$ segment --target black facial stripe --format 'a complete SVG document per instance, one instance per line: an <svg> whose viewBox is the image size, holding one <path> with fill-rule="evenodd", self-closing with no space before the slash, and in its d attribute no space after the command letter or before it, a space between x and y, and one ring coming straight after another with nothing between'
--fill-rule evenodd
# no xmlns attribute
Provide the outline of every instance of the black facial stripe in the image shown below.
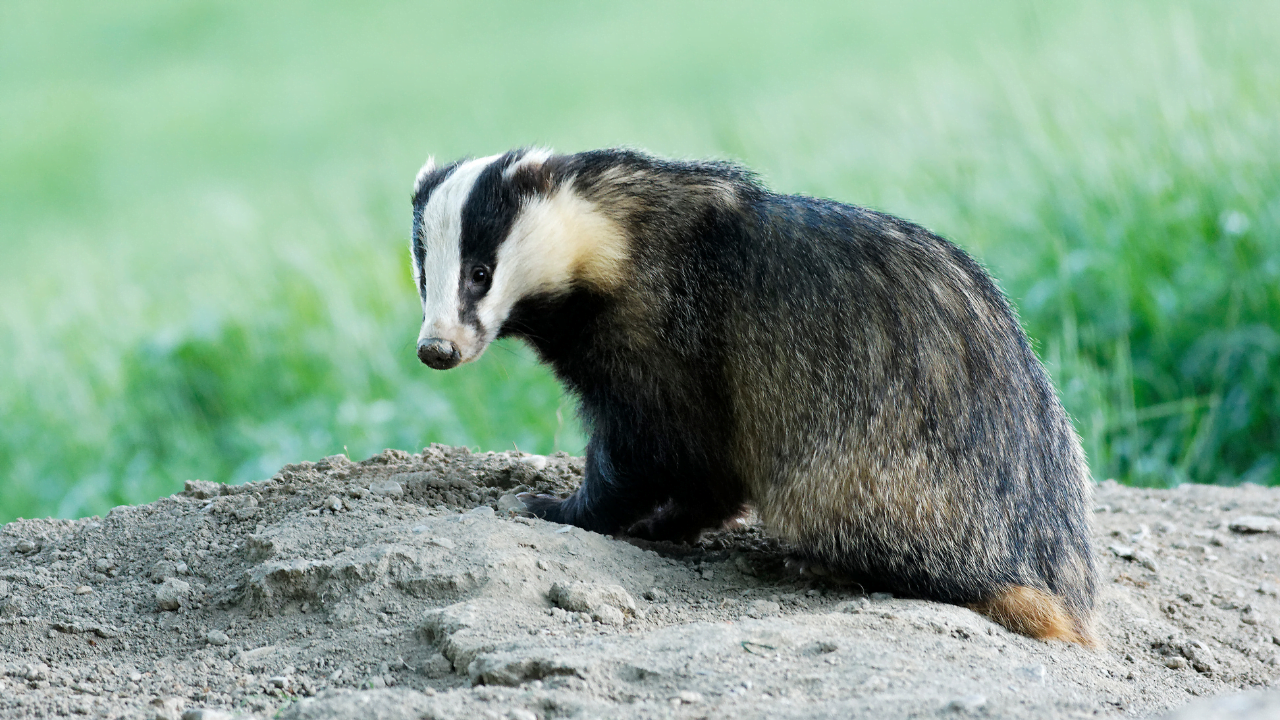
<svg viewBox="0 0 1280 720"><path fill-rule="evenodd" d="M412 260L417 270L420 297L425 296L425 275L424 271L425 255L422 221L422 212L435 189L459 167L462 161L459 161L433 171L416 190L412 198L413 211L412 238Z"/></svg>
<svg viewBox="0 0 1280 720"><path fill-rule="evenodd" d="M495 271L498 248L509 232L520 209L520 196L515 188L503 175L504 171L523 154L513 151L496 160L481 172L463 206L461 214L461 264L459 282L461 320L483 332L476 312L479 298L464 291L473 268L479 265L487 267L491 273Z"/></svg>

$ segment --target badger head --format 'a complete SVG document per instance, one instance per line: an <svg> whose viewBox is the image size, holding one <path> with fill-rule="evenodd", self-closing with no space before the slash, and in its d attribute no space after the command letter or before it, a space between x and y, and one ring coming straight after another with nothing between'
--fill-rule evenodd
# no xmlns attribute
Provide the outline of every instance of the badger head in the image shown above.
<svg viewBox="0 0 1280 720"><path fill-rule="evenodd" d="M546 150L534 149L462 161L438 168L430 159L419 172L414 186L412 256L413 274L422 303L423 319L417 345L420 361L436 369L446 369L477 359L499 334L516 304L525 299L568 293L576 287L591 287L605 291L621 283L626 253L625 236L601 208L576 189L570 165Z"/></svg>

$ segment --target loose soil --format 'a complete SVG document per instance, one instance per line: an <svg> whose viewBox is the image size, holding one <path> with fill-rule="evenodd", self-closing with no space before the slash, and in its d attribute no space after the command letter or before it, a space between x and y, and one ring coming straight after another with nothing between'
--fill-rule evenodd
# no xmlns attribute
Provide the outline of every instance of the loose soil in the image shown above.
<svg viewBox="0 0 1280 720"><path fill-rule="evenodd" d="M391 449L358 464L340 456L285 467L272 479L235 487L192 480L181 493L144 506L116 508L104 518L17 521L0 528L0 717L217 718L244 716L295 718L776 718L977 716L1018 718L1143 717L1171 712L1201 697L1272 690L1226 701L1274 708L1280 676L1280 488L1182 486L1172 490L1132 489L1105 482L1095 490L1095 535L1100 557L1102 651L1020 637L961 607L874 593L798 561L749 516L688 546L613 538L517 515L511 495L523 491L567 494L582 479L579 457L484 453L434 445L417 455Z"/></svg>

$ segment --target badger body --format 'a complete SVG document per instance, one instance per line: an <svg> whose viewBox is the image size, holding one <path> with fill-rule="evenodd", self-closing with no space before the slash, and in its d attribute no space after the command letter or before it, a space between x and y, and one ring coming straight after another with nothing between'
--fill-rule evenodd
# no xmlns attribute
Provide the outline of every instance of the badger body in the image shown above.
<svg viewBox="0 0 1280 720"><path fill-rule="evenodd" d="M495 337L514 336L526 340L578 399L590 434L583 485L568 498L524 497L534 515L604 533L628 533L654 539L688 539L754 506L766 526L810 556L869 583L904 594L969 605L1019 633L1092 645L1095 572L1089 536L1090 479L1079 440L1005 298L982 268L959 248L920 227L891 216L832 201L771 193L739 167L715 162L676 162L621 149L558 156L542 150L523 150L439 167L428 161L414 184L413 263L425 316L417 347L423 362L441 370L477 358Z"/></svg>

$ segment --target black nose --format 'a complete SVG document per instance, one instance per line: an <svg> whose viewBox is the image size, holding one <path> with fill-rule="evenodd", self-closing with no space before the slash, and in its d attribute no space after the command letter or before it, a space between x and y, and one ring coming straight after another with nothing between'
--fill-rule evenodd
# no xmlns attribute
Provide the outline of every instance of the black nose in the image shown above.
<svg viewBox="0 0 1280 720"><path fill-rule="evenodd" d="M421 362L435 369L450 369L460 364L460 354L458 348L453 342L439 338L428 338L418 341L417 354Z"/></svg>

